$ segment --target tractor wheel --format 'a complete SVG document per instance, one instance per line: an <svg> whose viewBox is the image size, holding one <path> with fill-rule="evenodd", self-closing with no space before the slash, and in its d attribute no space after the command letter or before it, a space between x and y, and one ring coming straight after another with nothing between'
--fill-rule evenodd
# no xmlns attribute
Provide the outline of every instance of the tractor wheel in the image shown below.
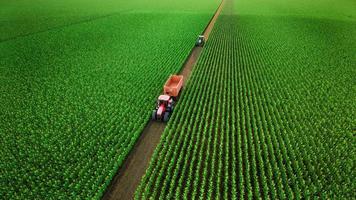
<svg viewBox="0 0 356 200"><path fill-rule="evenodd" d="M164 122L167 122L169 119L169 115L170 113L169 112L165 112L163 119Z"/></svg>
<svg viewBox="0 0 356 200"><path fill-rule="evenodd" d="M168 106L166 111L170 113L174 112L173 111L173 104L172 106Z"/></svg>
<svg viewBox="0 0 356 200"><path fill-rule="evenodd" d="M156 116L156 110L153 110L152 115L152 120L156 120L157 119Z"/></svg>

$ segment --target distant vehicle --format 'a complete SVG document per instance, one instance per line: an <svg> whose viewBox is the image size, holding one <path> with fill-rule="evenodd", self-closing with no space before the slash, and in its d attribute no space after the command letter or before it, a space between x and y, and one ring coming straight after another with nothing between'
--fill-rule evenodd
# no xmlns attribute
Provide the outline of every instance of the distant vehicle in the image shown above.
<svg viewBox="0 0 356 200"><path fill-rule="evenodd" d="M205 42L205 38L204 35L199 35L197 40L195 46L200 47L204 46Z"/></svg>
<svg viewBox="0 0 356 200"><path fill-rule="evenodd" d="M153 110L152 115L152 119L155 120L159 120L164 122L168 121L173 111L174 107L175 100L176 100L183 85L183 76L181 75L171 75L164 85L164 94L159 96L157 101L156 108Z"/></svg>

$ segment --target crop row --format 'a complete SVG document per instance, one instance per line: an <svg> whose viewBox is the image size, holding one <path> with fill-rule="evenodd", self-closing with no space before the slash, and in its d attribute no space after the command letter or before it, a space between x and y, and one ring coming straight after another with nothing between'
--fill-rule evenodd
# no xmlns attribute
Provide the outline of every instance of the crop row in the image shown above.
<svg viewBox="0 0 356 200"><path fill-rule="evenodd" d="M115 14L109 17L31 35L0 43L0 166L0 197L7 199L72 199L76 198L85 199L100 198L109 183L136 141L148 120L155 100L169 74L179 71L198 34L210 18L210 14L169 13L148 13Z"/></svg>
<svg viewBox="0 0 356 200"><path fill-rule="evenodd" d="M323 198L352 198L354 172L353 167L355 146L351 126L352 117L355 113L351 111L355 103L350 101L351 93L348 81L353 77L347 72L352 70L352 51L348 51L352 45L340 39L346 35L351 39L350 32L334 32L334 38L329 40L335 49L328 49L319 39L335 29L317 30L310 34L308 27L319 26L326 27L328 21L308 21L289 18L289 23L283 18L266 18L234 15L232 1L228 1L222 16L220 16L188 83L156 149L148 169L136 192L135 199L297 199L318 197ZM331 60L326 61L324 57L334 55ZM333 26L347 27L347 23ZM305 27L300 29L297 35L294 31L299 27ZM346 60L341 59L345 54L349 56ZM309 37L298 37L299 33ZM337 71L332 69L340 65Z"/></svg>

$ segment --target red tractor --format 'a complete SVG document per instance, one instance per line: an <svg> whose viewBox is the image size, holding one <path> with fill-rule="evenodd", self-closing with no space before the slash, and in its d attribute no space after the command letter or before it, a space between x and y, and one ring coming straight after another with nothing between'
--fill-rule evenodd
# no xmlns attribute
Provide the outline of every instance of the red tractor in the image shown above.
<svg viewBox="0 0 356 200"><path fill-rule="evenodd" d="M157 104L155 110L153 110L152 117L153 120L158 120L166 122L168 121L173 111L175 101L178 96L183 84L183 76L181 75L171 75L169 79L166 82L164 86L164 94L159 96L157 102Z"/></svg>

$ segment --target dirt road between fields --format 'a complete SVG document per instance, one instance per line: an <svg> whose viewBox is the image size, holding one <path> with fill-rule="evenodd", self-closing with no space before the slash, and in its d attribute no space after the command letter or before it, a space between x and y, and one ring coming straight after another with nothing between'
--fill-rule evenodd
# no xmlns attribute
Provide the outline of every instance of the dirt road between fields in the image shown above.
<svg viewBox="0 0 356 200"><path fill-rule="evenodd" d="M142 177L145 173L154 150L158 144L166 124L161 122L151 121L150 120L128 156L108 187L102 198L104 200L126 200L133 199L136 188L137 188ZM194 47L185 61L181 70L180 74L184 76L184 86L185 86L190 76L191 72L199 57L203 47ZM205 40L207 41L209 36L220 13L224 4L224 0L221 3L202 34L205 36Z"/></svg>

